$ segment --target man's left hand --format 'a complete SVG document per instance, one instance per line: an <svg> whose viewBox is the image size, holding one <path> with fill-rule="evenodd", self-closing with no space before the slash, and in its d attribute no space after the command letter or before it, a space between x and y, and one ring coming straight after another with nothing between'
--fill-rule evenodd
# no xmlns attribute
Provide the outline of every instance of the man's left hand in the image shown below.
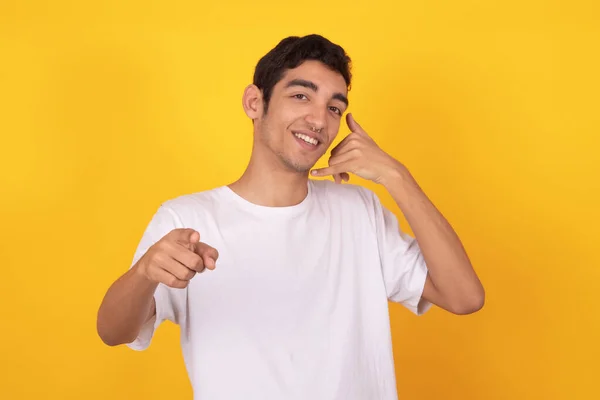
<svg viewBox="0 0 600 400"><path fill-rule="evenodd" d="M364 179L370 180L381 184L390 175L396 173L404 167L401 163L383 151L355 120L351 114L347 114L346 121L351 133L342 140L336 147L332 149L329 161L329 166L321 169L315 169L310 173L314 176L324 176L333 175L335 182L338 183L349 180L349 173L352 173Z"/></svg>

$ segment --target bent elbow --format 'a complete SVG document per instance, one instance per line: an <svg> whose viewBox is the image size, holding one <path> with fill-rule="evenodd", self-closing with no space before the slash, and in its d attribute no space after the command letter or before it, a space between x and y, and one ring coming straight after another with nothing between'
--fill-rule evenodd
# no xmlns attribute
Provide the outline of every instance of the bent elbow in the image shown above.
<svg viewBox="0 0 600 400"><path fill-rule="evenodd" d="M102 325L98 324L97 327L97 333L99 337L105 345L112 347L117 346L120 344L118 340L117 341L115 335L111 335L109 331L106 329L104 329Z"/></svg>
<svg viewBox="0 0 600 400"><path fill-rule="evenodd" d="M136 338L130 339L131 338L118 337L115 335L111 335L105 332L104 333L99 330L98 335L104 344L108 346L113 347L119 346L124 344L133 342Z"/></svg>
<svg viewBox="0 0 600 400"><path fill-rule="evenodd" d="M116 330L110 328L112 327L100 318L98 318L96 328L97 333L99 337L105 345L112 347L118 346L123 344L130 343L135 340L135 337L131 338L132 334L126 334L123 332L114 331Z"/></svg>
<svg viewBox="0 0 600 400"><path fill-rule="evenodd" d="M485 303L485 292L482 286L481 288L473 293L458 304L453 307L453 313L460 315L465 315L472 314L482 309Z"/></svg>
<svg viewBox="0 0 600 400"><path fill-rule="evenodd" d="M100 338L104 344L110 347L116 347L123 343L121 343L117 341L112 338L104 336L100 336Z"/></svg>

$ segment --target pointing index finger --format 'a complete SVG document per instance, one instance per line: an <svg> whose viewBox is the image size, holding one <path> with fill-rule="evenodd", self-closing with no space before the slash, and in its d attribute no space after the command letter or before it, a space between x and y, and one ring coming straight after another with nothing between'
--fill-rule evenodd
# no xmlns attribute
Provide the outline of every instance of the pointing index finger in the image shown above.
<svg viewBox="0 0 600 400"><path fill-rule="evenodd" d="M202 257L205 266L209 269L215 269L215 264L219 256L218 251L214 248L205 243L200 242L193 245L193 251L197 254Z"/></svg>
<svg viewBox="0 0 600 400"><path fill-rule="evenodd" d="M171 234L175 241L185 245L191 244L199 242L200 238L200 234L196 230L189 228L184 228L182 229L177 229Z"/></svg>

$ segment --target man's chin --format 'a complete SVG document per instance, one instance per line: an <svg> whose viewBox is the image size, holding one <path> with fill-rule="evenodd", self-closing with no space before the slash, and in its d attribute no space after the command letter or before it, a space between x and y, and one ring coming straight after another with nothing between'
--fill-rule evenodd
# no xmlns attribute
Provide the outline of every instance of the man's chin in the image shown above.
<svg viewBox="0 0 600 400"><path fill-rule="evenodd" d="M309 173L309 172L312 168L314 165L314 164L312 165L297 165L294 167L294 171L298 173L303 174Z"/></svg>
<svg viewBox="0 0 600 400"><path fill-rule="evenodd" d="M317 163L307 163L295 162L291 162L284 160L285 165L291 170L294 172L302 174L308 173L314 166Z"/></svg>

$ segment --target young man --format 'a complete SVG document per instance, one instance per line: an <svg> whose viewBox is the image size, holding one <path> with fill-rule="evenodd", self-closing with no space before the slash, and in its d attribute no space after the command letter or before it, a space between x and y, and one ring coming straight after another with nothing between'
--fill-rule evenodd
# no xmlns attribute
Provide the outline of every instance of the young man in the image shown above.
<svg viewBox="0 0 600 400"><path fill-rule="evenodd" d="M351 79L350 60L342 48L317 35L286 38L258 62L253 83L244 90L243 106L255 129L251 161L241 178L230 185L169 200L160 207L147 228L136 251L131 268L110 287L98 312L98 333L108 345L126 344L137 351L147 348L158 325L166 319L180 325L184 358L196 399L291 399L388 400L397 399L387 300L400 303L416 314L422 314L433 304L458 315L478 311L484 303L484 290L455 232L427 198L404 165L384 152L350 114L345 118L351 133L332 150L328 168L311 172L318 177L333 176L335 181L309 179L309 171L335 140L348 104L347 95ZM416 240L400 231L396 217L382 205L374 193L362 187L341 182L348 181L350 173L383 185L404 213L416 236Z"/></svg>

